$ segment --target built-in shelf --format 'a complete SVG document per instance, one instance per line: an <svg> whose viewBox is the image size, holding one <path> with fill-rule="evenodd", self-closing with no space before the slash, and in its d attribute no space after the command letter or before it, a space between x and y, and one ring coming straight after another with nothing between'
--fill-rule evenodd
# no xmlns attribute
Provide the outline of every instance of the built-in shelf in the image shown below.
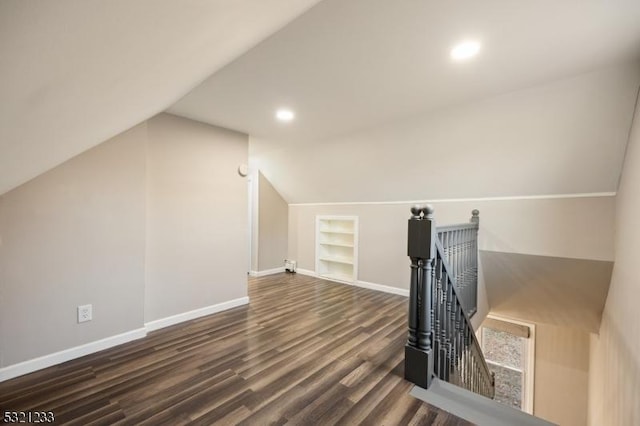
<svg viewBox="0 0 640 426"><path fill-rule="evenodd" d="M357 250L358 218L354 216L316 216L316 271L319 276L331 280L343 282L354 282L357 278Z"/></svg>
<svg viewBox="0 0 640 426"><path fill-rule="evenodd" d="M336 246L342 247L346 247L353 248L355 244L351 243L346 243L328 242L320 242L321 245Z"/></svg>
<svg viewBox="0 0 640 426"><path fill-rule="evenodd" d="M353 231L343 230L335 230L321 229L320 231L321 233L336 234L342 234L353 235L354 233Z"/></svg>
<svg viewBox="0 0 640 426"><path fill-rule="evenodd" d="M330 257L329 257L324 256L326 257L322 257L318 260L330 262L341 263L351 265L353 265L353 259L351 258Z"/></svg>

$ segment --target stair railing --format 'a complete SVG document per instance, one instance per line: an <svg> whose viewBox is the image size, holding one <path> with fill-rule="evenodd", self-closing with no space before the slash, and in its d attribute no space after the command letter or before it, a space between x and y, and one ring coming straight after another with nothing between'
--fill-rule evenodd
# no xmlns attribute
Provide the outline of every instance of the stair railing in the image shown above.
<svg viewBox="0 0 640 426"><path fill-rule="evenodd" d="M405 378L423 388L428 388L435 377L490 398L494 397L495 380L487 365L471 324L468 310L475 312L476 302L471 297L477 297L477 233L479 226L479 213L475 209L470 223L436 229L432 206L414 206L411 210L413 216L409 219L408 254L411 260L411 274L408 323L408 339L405 349ZM443 245L439 235L446 241ZM460 288L457 280L464 284Z"/></svg>
<svg viewBox="0 0 640 426"><path fill-rule="evenodd" d="M477 239L479 227L479 210L473 210L470 223L442 226L437 226L437 233L438 239L442 246L442 250L455 282L457 293L461 300L463 308L470 318L477 312L478 255Z"/></svg>

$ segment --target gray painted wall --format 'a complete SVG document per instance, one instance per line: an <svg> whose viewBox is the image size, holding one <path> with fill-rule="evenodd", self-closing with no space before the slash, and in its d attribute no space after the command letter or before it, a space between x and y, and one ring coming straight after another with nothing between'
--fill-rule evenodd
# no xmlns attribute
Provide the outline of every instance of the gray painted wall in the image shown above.
<svg viewBox="0 0 640 426"><path fill-rule="evenodd" d="M247 177L249 185L249 212L250 232L251 236L250 241L250 261L249 272L258 272L259 238L259 170L252 170L250 174Z"/></svg>
<svg viewBox="0 0 640 426"><path fill-rule="evenodd" d="M0 197L0 368L142 328L148 322L246 296L248 247L247 184L237 173L238 164L247 162L248 136L166 114L162 114L82 154ZM76 307L82 304L93 304L93 321L77 325Z"/></svg>
<svg viewBox="0 0 640 426"><path fill-rule="evenodd" d="M258 232L259 236L258 247L258 271L263 271L276 268L283 267L285 259L287 255L288 231L288 205L267 179L258 171L259 179L259 202L258 213L259 219Z"/></svg>
<svg viewBox="0 0 640 426"><path fill-rule="evenodd" d="M563 426L584 426L587 421L587 417L589 354L589 333L584 331L565 327L559 327L536 323L536 345L535 368L534 415Z"/></svg>
<svg viewBox="0 0 640 426"><path fill-rule="evenodd" d="M434 202L435 217L438 224L460 223L468 221L474 208L480 209L479 248L484 251L517 252L542 256L609 261L613 260L613 235L614 197L601 197L548 199L486 200L455 202ZM409 261L406 254L407 232L410 204L331 204L327 205L289 205L289 234L288 257L297 260L299 268L310 270L315 269L315 216L320 214L355 215L359 217L359 241L358 280L408 290L409 276ZM484 287L488 289L495 283L487 279L494 276L481 259L481 276L478 320L482 320L488 309L489 304L483 296ZM580 308L587 310L595 304L590 303ZM600 312L592 314L589 318L598 317ZM601 296L599 307L604 302Z"/></svg>
<svg viewBox="0 0 640 426"><path fill-rule="evenodd" d="M637 109L633 130L631 135L616 203L616 221L615 244L616 260L599 334L591 337L591 351L589 409L589 424L594 426L603 425L640 425L640 310L638 306L640 299L640 277L639 272L640 246L640 227L638 223L638 212L640 212L640 109Z"/></svg>
<svg viewBox="0 0 640 426"><path fill-rule="evenodd" d="M147 127L144 123L74 158L3 195L0 207L0 233L2 240L0 247L0 366L6 366L143 327L144 323L145 187L145 150ZM93 304L93 321L81 324L76 323L76 307L82 304Z"/></svg>
<svg viewBox="0 0 640 426"><path fill-rule="evenodd" d="M485 250L582 259L613 261L613 235L614 197L590 197L582 198L502 200L486 200L455 202L433 202L437 224L446 224L468 222L473 208L480 209L480 249ZM359 279L400 288L407 288L409 272L406 254L407 221L410 216L410 204L331 204L327 205L289 205L289 257L298 260L300 268L314 270L315 242L315 216L321 214L355 215L360 217L359 266Z"/></svg>
<svg viewBox="0 0 640 426"><path fill-rule="evenodd" d="M248 251L248 196L246 179L237 174L238 165L248 162L248 139L246 135L167 114L161 114L148 121L149 136L147 186L147 220L145 318L146 322L246 296L247 292L246 283Z"/></svg>
<svg viewBox="0 0 640 426"><path fill-rule="evenodd" d="M508 317L539 323L553 324L582 330L588 332L598 332L611 277L613 262L557 257L528 255L488 251L480 251L481 261L484 268L484 278L488 284L487 291L492 313Z"/></svg>

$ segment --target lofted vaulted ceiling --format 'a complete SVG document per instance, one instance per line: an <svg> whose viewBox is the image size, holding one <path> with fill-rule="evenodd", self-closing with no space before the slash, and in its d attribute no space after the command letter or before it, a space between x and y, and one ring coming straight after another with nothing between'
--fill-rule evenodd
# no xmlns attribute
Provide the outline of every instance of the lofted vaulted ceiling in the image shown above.
<svg viewBox="0 0 640 426"><path fill-rule="evenodd" d="M249 133L252 137L251 159L289 203L379 201L606 192L616 191L640 77L640 69L634 64L640 56L640 2L633 0L582 0L518 2L503 0L472 2L361 0L325 0L269 38L216 73L169 109L172 113ZM468 37L482 41L480 55L464 63L454 63L448 55L452 45ZM274 120L275 109L286 105L298 114L293 122L284 124ZM447 178L420 181L426 166L432 175Z"/></svg>
<svg viewBox="0 0 640 426"><path fill-rule="evenodd" d="M315 4L319 0L141 0L62 0L48 1L26 0L1 0L0 5L0 194L162 111L214 72Z"/></svg>
<svg viewBox="0 0 640 426"><path fill-rule="evenodd" d="M215 74L169 109L173 113L242 131L259 138L295 140L297 144L322 140L423 111L433 110L520 89L579 74L611 64L640 57L640 3L636 0L546 0L523 2L496 0L477 2L457 2L430 0L325 0L280 31ZM469 37L482 42L480 56L466 63L458 64L451 61L449 51L455 43ZM287 106L297 111L298 116L294 123L284 126L273 119L275 108Z"/></svg>
<svg viewBox="0 0 640 426"><path fill-rule="evenodd" d="M176 114L251 134L253 159L289 202L326 201L378 201L404 199L615 191L640 73L624 65L638 60L640 53L640 3L635 0L581 0L521 2L502 0L470 2L363 0L222 0L56 1L2 0L0 10L0 194L165 109ZM418 191L408 189L423 166L416 159L428 155L432 146L458 153L474 153L456 159L477 187L423 187ZM467 37L482 41L480 56L464 64L454 64L449 57L450 46ZM298 117L286 126L273 120L276 107L293 107ZM573 78L579 79L558 89L534 91L531 103L526 90ZM489 174L478 164L503 167L511 179ZM575 76L613 67L615 71L581 79ZM499 121L516 123L505 131L495 124ZM478 143L469 150L469 137L478 134ZM395 178L391 181L377 171L382 167ZM538 185L535 173L549 167ZM524 91L512 102L503 96ZM484 157L477 157L478 146L486 146ZM495 157L497 151L509 154L505 158ZM522 147L541 147L536 153ZM455 125L462 116L467 122Z"/></svg>

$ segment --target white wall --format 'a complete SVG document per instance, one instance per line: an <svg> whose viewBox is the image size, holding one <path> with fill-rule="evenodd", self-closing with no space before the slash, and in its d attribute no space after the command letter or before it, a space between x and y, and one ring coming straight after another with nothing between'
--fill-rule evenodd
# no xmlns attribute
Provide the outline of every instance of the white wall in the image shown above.
<svg viewBox="0 0 640 426"><path fill-rule="evenodd" d="M636 113L616 202L615 252L616 256L611 283L599 335L591 338L591 355L589 395L589 424L594 426L605 425L640 425L640 311L637 304L640 299L640 279L638 263L640 256L640 226L638 226L638 214L640 210L640 107Z"/></svg>
<svg viewBox="0 0 640 426"><path fill-rule="evenodd" d="M145 180L145 148L147 127L144 123L80 155L2 196L0 208L0 368L144 327ZM76 321L76 307L82 304L93 304L93 321L80 324Z"/></svg>
<svg viewBox="0 0 640 426"><path fill-rule="evenodd" d="M603 70L541 85L492 98L403 118L329 140L315 141L300 140L289 143L272 143L266 140L252 139L251 155L253 161L289 203L326 202L389 201L610 192L615 192L622 162L640 76L637 66Z"/></svg>
<svg viewBox="0 0 640 426"><path fill-rule="evenodd" d="M167 114L161 114L148 121L149 143L147 183L147 233L146 258L145 321L147 322L247 296L246 278L248 253L248 196L246 179L237 173L238 165L247 163L248 139L246 135Z"/></svg>

